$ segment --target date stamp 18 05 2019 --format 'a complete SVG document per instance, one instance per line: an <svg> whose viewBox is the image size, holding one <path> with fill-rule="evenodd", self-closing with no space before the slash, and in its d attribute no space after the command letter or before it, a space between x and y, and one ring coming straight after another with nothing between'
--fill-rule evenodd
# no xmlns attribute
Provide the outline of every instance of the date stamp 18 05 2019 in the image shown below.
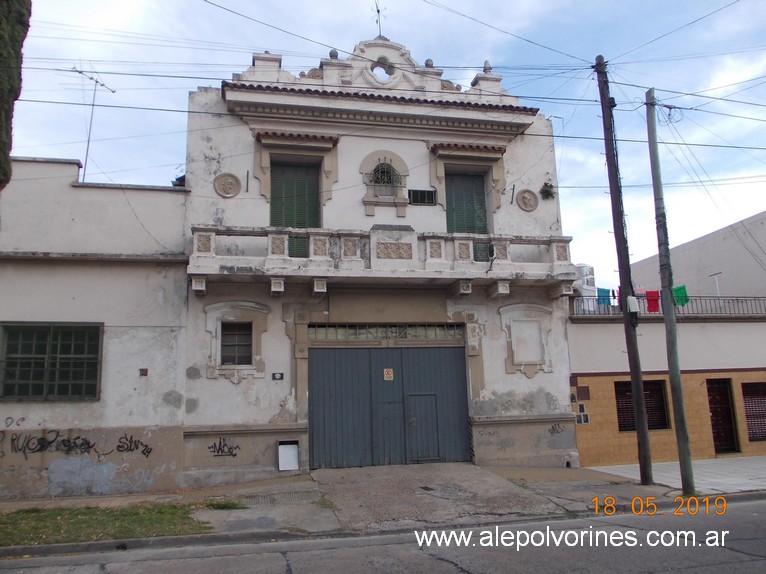
<svg viewBox="0 0 766 574"><path fill-rule="evenodd" d="M671 514L675 516L692 515L722 516L726 514L727 502L725 496L707 497L692 496L688 497L678 496L673 499L674 509L666 511L659 511L655 496L637 497L632 498L629 507L627 505L618 507L616 500L612 495L603 497L594 497L591 501L594 505L594 511L596 515L602 514L608 516L619 514L644 515L664 515Z"/></svg>

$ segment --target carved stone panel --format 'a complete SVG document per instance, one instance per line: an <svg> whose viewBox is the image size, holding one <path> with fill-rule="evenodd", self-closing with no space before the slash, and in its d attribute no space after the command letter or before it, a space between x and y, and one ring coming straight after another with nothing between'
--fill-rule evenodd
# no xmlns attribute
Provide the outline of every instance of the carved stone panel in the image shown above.
<svg viewBox="0 0 766 574"><path fill-rule="evenodd" d="M198 234L197 237L197 243L196 247L198 252L207 253L211 252L211 234Z"/></svg>
<svg viewBox="0 0 766 574"><path fill-rule="evenodd" d="M429 254L430 258L438 259L442 258L442 245L440 241L429 241Z"/></svg>
<svg viewBox="0 0 766 574"><path fill-rule="evenodd" d="M314 237L313 240L313 255L319 257L326 257L328 253L328 242L327 238L321 237Z"/></svg>
<svg viewBox="0 0 766 574"><path fill-rule="evenodd" d="M283 256L286 252L286 246L285 237L281 236L271 237L271 254Z"/></svg>
<svg viewBox="0 0 766 574"><path fill-rule="evenodd" d="M359 242L357 238L351 238L347 237L342 239L343 253L343 258L353 258L358 257L359 253Z"/></svg>
<svg viewBox="0 0 766 574"><path fill-rule="evenodd" d="M466 241L458 241L457 244L457 259L465 261L468 260L472 260L471 247L471 243Z"/></svg>
<svg viewBox="0 0 766 574"><path fill-rule="evenodd" d="M377 257L380 259L412 259L412 245L408 243L401 243L381 242L377 244L376 251Z"/></svg>

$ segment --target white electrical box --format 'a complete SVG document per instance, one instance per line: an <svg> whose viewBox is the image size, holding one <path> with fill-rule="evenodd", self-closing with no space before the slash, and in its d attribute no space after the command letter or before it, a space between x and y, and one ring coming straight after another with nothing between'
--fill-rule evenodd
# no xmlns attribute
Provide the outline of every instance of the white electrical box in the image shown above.
<svg viewBox="0 0 766 574"><path fill-rule="evenodd" d="M278 463L279 471L299 470L299 445L298 441L278 441Z"/></svg>

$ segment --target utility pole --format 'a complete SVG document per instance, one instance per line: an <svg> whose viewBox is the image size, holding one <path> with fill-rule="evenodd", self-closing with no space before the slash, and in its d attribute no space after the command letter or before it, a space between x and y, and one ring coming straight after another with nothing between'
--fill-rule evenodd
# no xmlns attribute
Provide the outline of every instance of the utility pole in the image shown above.
<svg viewBox="0 0 766 574"><path fill-rule="evenodd" d="M661 297L665 328L667 358L673 408L676 438L683 494L687 496L695 495L695 488L683 394L678 353L675 305L672 292L673 282L666 214L657 142L656 117L656 105L653 87L646 92L647 131L654 196L659 259L659 269L661 280Z"/></svg>
<svg viewBox="0 0 766 574"><path fill-rule="evenodd" d="M634 406L641 485L653 484L650 443L641 369L636 329L637 325L637 314L630 312L629 303L635 301L632 283L619 173L613 115L613 101L610 96L604 56L598 55L594 67L597 75L602 113L607 167L612 209L612 215L618 263L620 284L620 303L622 311Z"/></svg>

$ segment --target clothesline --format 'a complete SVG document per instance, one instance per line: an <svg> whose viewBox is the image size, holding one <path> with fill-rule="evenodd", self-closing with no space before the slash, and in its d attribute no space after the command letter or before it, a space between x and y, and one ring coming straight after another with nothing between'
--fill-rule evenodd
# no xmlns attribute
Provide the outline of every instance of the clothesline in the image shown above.
<svg viewBox="0 0 766 574"><path fill-rule="evenodd" d="M635 292L635 297L646 299L647 312L659 312L661 296L659 291L655 290L646 290L642 289ZM619 289L613 290L602 288L597 288L597 303L600 305L620 305L620 296ZM685 306L689 301L689 296L685 285L681 285L673 288L673 294L674 304L678 306Z"/></svg>

